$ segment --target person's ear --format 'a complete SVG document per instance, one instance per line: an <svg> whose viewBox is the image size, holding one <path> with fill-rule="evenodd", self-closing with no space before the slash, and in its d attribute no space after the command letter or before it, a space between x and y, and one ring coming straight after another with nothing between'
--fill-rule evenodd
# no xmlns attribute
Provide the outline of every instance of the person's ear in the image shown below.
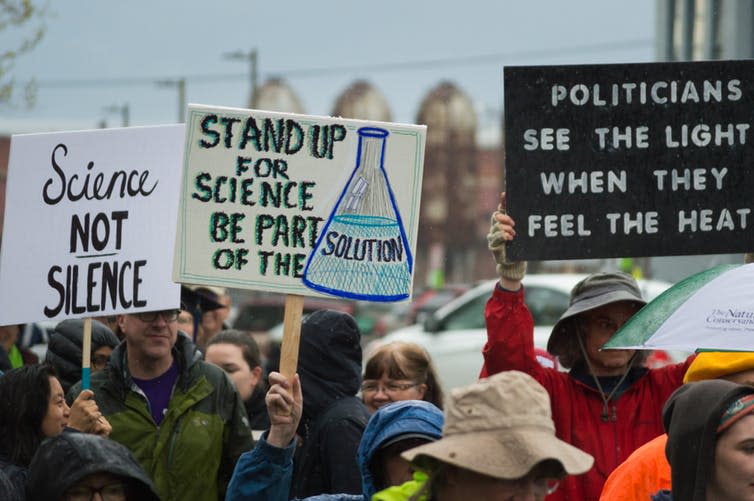
<svg viewBox="0 0 754 501"><path fill-rule="evenodd" d="M116 318L116 323L121 332L125 333L125 331L126 315L117 315Z"/></svg>
<svg viewBox="0 0 754 501"><path fill-rule="evenodd" d="M258 367L254 367L251 371L252 375L253 386L256 387L261 379L262 375L262 367L260 366L256 366Z"/></svg>
<svg viewBox="0 0 754 501"><path fill-rule="evenodd" d="M419 393L419 400L421 400L425 397L428 387L426 383L423 383L419 385L418 384L417 389Z"/></svg>

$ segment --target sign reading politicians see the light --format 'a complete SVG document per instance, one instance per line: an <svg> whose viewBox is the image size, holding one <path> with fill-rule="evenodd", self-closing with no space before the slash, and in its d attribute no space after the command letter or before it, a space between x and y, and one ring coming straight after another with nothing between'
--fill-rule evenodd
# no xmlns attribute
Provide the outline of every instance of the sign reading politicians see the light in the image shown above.
<svg viewBox="0 0 754 501"><path fill-rule="evenodd" d="M510 258L527 260L706 254L750 251L754 246L754 197L754 149L751 110L754 105L754 61L719 61L711 62L531 67L508 67L504 69L507 209L516 221L517 238L507 248Z"/></svg>

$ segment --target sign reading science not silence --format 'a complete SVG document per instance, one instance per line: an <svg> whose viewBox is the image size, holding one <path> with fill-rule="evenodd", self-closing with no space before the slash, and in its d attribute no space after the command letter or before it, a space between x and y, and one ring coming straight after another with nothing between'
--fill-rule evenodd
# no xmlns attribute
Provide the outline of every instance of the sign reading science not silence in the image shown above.
<svg viewBox="0 0 754 501"><path fill-rule="evenodd" d="M711 62L504 68L507 208L516 221L517 238L507 247L511 259L555 259L702 254L741 252L754 249L754 141L751 110L754 105L754 61Z"/></svg>
<svg viewBox="0 0 754 501"><path fill-rule="evenodd" d="M414 251L418 224L426 127L418 126L196 105L189 105L173 277L175 281L307 295L329 294L347 298L389 302L410 297Z"/></svg>
<svg viewBox="0 0 754 501"><path fill-rule="evenodd" d="M174 240L184 125L163 126L20 135L14 135L11 140L2 244L0 251L0 325L178 308L181 288L171 280L172 259L171 246Z"/></svg>

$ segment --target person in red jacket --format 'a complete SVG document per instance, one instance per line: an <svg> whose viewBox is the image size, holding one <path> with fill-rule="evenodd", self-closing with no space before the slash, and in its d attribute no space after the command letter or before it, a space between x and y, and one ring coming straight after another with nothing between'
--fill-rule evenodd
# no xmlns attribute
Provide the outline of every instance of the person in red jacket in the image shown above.
<svg viewBox="0 0 754 501"><path fill-rule="evenodd" d="M680 384L692 358L683 363L649 370L643 363L646 353L632 350L601 350L602 345L645 303L634 277L622 272L592 274L573 287L569 307L555 325L548 341L548 352L558 357L562 366L571 370L566 372L545 368L537 362L534 349L532 317L524 301L525 289L522 282L526 269L526 262L508 262L505 256L505 243L515 238L514 221L504 210L506 197L502 194L500 207L493 214L488 243L496 261L500 280L486 306L485 315L488 339L483 351L484 361L481 377L508 370L519 370L529 374L545 387L551 397L552 413L558 437L593 456L595 460L593 468L585 474L567 478L561 486L547 501L567 500L596 501L609 474L638 447L664 432L661 415L664 402Z"/></svg>

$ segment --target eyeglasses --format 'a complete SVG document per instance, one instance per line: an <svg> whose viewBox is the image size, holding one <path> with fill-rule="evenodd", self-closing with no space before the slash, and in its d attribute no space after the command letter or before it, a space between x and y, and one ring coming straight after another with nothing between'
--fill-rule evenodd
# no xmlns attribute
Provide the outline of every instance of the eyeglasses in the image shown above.
<svg viewBox="0 0 754 501"><path fill-rule="evenodd" d="M172 322L176 321L181 310L175 309L173 310L167 310L147 312L137 313L136 312L135 316L145 323L152 323L156 321L159 315L161 316L165 322Z"/></svg>
<svg viewBox="0 0 754 501"><path fill-rule="evenodd" d="M621 325L617 321L607 318L597 317L599 318L588 318L587 320L593 328L595 328L600 331L613 333L616 332Z"/></svg>
<svg viewBox="0 0 754 501"><path fill-rule="evenodd" d="M603 332L614 333L627 322L628 322L635 312L635 310L629 314L605 315L585 315L586 322L593 328Z"/></svg>
<svg viewBox="0 0 754 501"><path fill-rule="evenodd" d="M510 482L510 487L509 488L511 492L527 494L532 491L536 498L542 498L555 492L559 486L559 480L555 478L526 476L526 477Z"/></svg>
<svg viewBox="0 0 754 501"><path fill-rule="evenodd" d="M366 394L377 393L382 387L382 391L387 394L393 394L402 392L419 385L420 383L415 382L399 383L401 382L390 381L383 385L381 385L376 381L366 381L361 386L361 390L362 394Z"/></svg>
<svg viewBox="0 0 754 501"><path fill-rule="evenodd" d="M96 488L88 486L76 486L71 488L66 491L65 499L68 501L91 501L96 493L100 494L103 501L126 501L126 487L124 483L119 482Z"/></svg>
<svg viewBox="0 0 754 501"><path fill-rule="evenodd" d="M95 369L100 370L104 369L107 364L109 360L109 355L98 354L91 357L91 367Z"/></svg>
<svg viewBox="0 0 754 501"><path fill-rule="evenodd" d="M527 493L531 490L535 495L543 497L553 493L559 487L559 478L552 476L552 469L541 464L536 466L525 476L513 482L514 487L519 491Z"/></svg>
<svg viewBox="0 0 754 501"><path fill-rule="evenodd" d="M549 495L555 492L559 486L559 480L554 478L536 478L531 480L533 486L535 491L540 494Z"/></svg>
<svg viewBox="0 0 754 501"><path fill-rule="evenodd" d="M181 324L193 324L193 315L185 310L181 310L181 311L178 317L178 323Z"/></svg>

